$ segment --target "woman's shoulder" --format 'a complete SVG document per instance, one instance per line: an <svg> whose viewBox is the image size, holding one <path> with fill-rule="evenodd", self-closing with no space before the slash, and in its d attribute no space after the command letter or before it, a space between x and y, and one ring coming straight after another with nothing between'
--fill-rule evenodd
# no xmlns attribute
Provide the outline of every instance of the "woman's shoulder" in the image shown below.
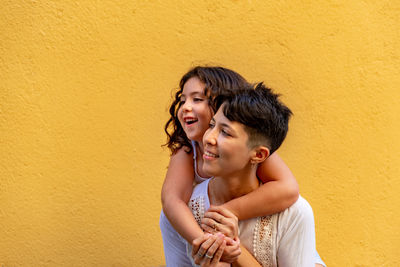
<svg viewBox="0 0 400 267"><path fill-rule="evenodd" d="M280 213L279 214L279 218L281 222L282 222L286 221L289 225L290 224L294 222L300 223L299 222L309 223L314 221L314 217L312 208L311 206L303 197L299 196L298 200L291 206L285 210Z"/></svg>

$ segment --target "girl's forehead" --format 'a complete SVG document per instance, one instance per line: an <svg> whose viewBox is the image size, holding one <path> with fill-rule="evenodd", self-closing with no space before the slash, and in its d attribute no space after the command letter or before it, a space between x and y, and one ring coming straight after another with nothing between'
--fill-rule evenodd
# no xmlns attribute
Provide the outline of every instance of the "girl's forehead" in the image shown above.
<svg viewBox="0 0 400 267"><path fill-rule="evenodd" d="M193 78L188 79L185 83L183 87L183 90L195 87L196 88L200 88L204 89L205 87L205 83L203 83L200 79L196 77L191 77Z"/></svg>

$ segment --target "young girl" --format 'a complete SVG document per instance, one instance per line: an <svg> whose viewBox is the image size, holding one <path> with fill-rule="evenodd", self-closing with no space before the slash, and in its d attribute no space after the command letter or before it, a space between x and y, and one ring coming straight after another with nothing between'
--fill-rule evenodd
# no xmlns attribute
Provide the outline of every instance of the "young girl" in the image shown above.
<svg viewBox="0 0 400 267"><path fill-rule="evenodd" d="M191 262L187 259L185 240L190 243L204 233L198 225L187 205L192 193L194 183L199 183L209 178L202 170L203 160L203 149L202 138L215 111L213 107L213 99L217 96L226 92L242 88L248 84L244 78L234 71L219 67L195 67L183 76L180 82L180 87L170 108L171 117L164 128L169 138L167 144L172 153L167 173L162 190L162 199L163 209L160 220L160 226L162 233L167 266L189 266ZM298 197L298 185L292 173L275 152L258 168L257 175L264 184L258 189L248 194L224 204L224 208L229 209L241 220L272 214L282 211L294 203ZM231 246L226 248L222 260L228 262L233 262L240 253L237 243L231 242Z"/></svg>

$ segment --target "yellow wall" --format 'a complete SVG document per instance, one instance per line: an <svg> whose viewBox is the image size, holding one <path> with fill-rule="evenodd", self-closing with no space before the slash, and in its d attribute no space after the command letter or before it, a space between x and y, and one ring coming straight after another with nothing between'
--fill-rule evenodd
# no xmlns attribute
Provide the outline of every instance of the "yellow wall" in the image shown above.
<svg viewBox="0 0 400 267"><path fill-rule="evenodd" d="M158 220L160 208L159 194L168 161L168 151L159 147L165 140L163 129L172 92L184 72L197 63L219 64L234 69L252 81L262 80L284 95L283 99L294 111L289 137L279 152L298 178L302 193L312 205L315 213L318 251L329 266L400 266L400 217L398 213L400 206L400 5L398 1L163 1L1 1L0 14L0 265L5 267L26 266L156 266L164 263Z"/></svg>

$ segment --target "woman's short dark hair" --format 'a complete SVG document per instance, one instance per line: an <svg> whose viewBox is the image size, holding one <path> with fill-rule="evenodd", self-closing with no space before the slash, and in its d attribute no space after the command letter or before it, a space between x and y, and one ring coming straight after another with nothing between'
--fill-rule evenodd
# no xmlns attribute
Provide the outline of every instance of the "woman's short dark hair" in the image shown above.
<svg viewBox="0 0 400 267"><path fill-rule="evenodd" d="M193 149L190 141L187 137L178 119L177 113L181 105L180 99L182 94L184 85L190 78L197 77L201 82L205 84L204 93L208 98L210 107L216 112L214 101L215 97L221 94L225 94L228 92L237 90L248 86L247 82L241 75L234 71L226 68L220 67L196 66L188 71L181 79L179 84L179 88L169 109L170 117L165 126L164 129L167 135L167 142L166 144L173 154L182 147L186 147L188 154Z"/></svg>
<svg viewBox="0 0 400 267"><path fill-rule="evenodd" d="M290 109L279 100L279 95L274 93L271 89L263 85L263 83L259 83L246 89L237 91L233 94L220 95L216 100L216 107L220 107L223 103L223 114L231 121L235 121L244 125L249 137L248 147L253 147L259 145L266 145L270 150L270 155L278 149L286 137L288 130L288 123L292 113Z"/></svg>

